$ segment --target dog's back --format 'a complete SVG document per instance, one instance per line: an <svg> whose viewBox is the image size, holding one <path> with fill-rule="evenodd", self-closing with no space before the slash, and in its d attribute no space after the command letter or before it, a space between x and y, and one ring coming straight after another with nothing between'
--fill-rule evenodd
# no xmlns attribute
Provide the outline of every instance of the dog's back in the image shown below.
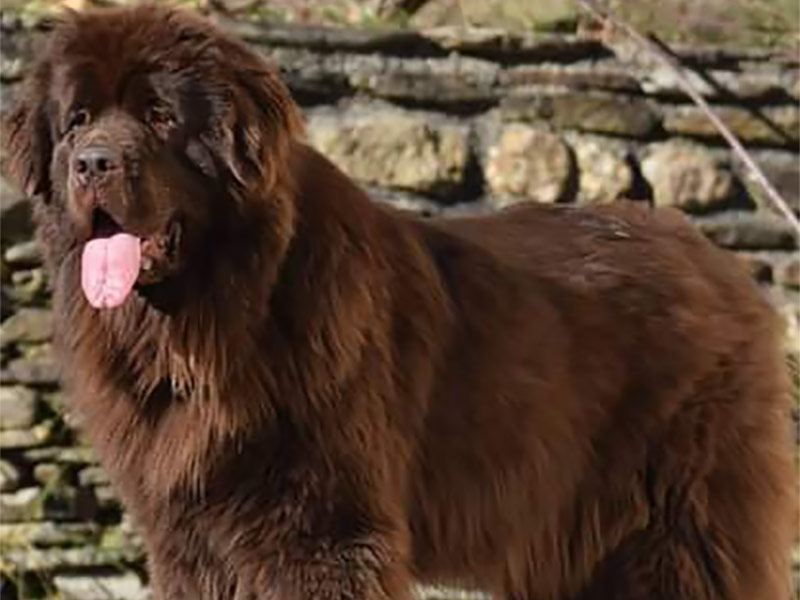
<svg viewBox="0 0 800 600"><path fill-rule="evenodd" d="M794 523L787 398L775 316L737 261L709 243L680 214L624 205L598 208L527 205L491 217L433 221L419 226L446 288L455 319L439 382L432 398L421 450L414 517L419 569L425 573L473 573L490 580L508 597L651 598L785 598L787 586L787 559Z"/></svg>

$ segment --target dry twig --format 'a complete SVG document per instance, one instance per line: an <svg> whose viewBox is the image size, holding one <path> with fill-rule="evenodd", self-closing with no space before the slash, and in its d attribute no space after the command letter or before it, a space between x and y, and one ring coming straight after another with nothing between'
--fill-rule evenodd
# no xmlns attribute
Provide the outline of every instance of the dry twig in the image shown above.
<svg viewBox="0 0 800 600"><path fill-rule="evenodd" d="M592 0L577 0L579 4L604 24L624 32L641 46L659 59L672 71L680 85L691 99L695 102L711 121L735 153L750 171L753 178L761 185L770 201L778 211L786 217L795 229L796 234L800 234L800 221L749 154L738 139L717 115L686 74L683 67L676 58L665 49L666 45L653 34L643 35L630 25L610 15L608 11L602 9Z"/></svg>

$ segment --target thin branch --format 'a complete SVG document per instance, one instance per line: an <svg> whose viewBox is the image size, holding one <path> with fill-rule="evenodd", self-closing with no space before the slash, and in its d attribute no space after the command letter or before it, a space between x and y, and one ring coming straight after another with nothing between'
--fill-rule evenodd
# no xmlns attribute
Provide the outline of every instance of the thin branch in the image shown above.
<svg viewBox="0 0 800 600"><path fill-rule="evenodd" d="M766 193L767 197L777 210L785 216L795 229L796 234L800 234L800 221L749 154L738 139L717 115L686 74L683 67L675 57L667 50L667 46L652 34L645 36L628 24L614 17L596 5L594 0L576 0L580 5L602 22L624 32L646 50L650 51L670 69L683 89L708 117L735 153L747 167L755 181L759 183Z"/></svg>

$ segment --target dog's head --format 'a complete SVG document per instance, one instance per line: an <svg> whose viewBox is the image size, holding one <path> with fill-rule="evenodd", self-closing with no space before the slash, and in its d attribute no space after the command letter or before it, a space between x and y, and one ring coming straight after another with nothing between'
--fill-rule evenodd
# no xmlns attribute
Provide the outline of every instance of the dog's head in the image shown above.
<svg viewBox="0 0 800 600"><path fill-rule="evenodd" d="M88 301L95 307L113 307L122 303L135 285L150 286L181 273L189 255L213 242L224 243L218 229L235 214L245 224L255 199L266 205L286 162L291 139L302 129L299 113L275 71L239 41L226 36L198 17L175 10L144 7L67 15L56 22L30 72L18 104L3 118L3 141L8 175L32 198L51 269L57 270L68 255L80 256L82 285ZM288 207L262 205L259 209L279 220Z"/></svg>

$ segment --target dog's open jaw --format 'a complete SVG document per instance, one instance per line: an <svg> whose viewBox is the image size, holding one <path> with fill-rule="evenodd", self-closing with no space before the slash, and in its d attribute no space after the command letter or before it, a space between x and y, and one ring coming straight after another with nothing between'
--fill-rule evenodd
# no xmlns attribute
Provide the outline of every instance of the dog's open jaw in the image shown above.
<svg viewBox="0 0 800 600"><path fill-rule="evenodd" d="M83 245L81 265L81 284L85 297L91 306L98 309L111 309L122 305L131 293L136 284L145 285L157 282L174 271L177 266L178 246L180 242L181 227L177 218L170 219L161 232L142 237L128 232L104 210L97 209L93 212L91 237Z"/></svg>
<svg viewBox="0 0 800 600"><path fill-rule="evenodd" d="M94 212L92 237L83 247L81 266L81 282L84 293L89 304L96 308L114 308L122 304L131 292L139 274L142 258L140 238L124 231L106 212L99 209Z"/></svg>

